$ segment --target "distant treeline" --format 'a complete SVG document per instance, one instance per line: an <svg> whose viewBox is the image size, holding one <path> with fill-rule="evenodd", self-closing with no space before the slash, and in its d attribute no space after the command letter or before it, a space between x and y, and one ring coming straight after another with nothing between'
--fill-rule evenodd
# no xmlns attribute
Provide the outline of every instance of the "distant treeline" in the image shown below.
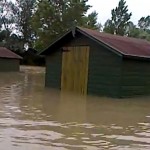
<svg viewBox="0 0 150 150"><path fill-rule="evenodd" d="M20 53L21 52L15 52L22 57L22 59L20 63L21 65L25 65L40 66L44 66L45 64L45 57L44 56L38 55L38 51L34 50L36 49L29 48L27 51L24 51Z"/></svg>

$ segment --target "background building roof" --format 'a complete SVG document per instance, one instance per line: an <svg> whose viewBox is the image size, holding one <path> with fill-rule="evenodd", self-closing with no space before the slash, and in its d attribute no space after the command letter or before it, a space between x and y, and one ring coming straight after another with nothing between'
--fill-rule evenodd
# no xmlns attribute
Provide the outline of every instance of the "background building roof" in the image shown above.
<svg viewBox="0 0 150 150"><path fill-rule="evenodd" d="M0 58L5 58L18 59L22 59L22 57L18 55L4 47L0 47Z"/></svg>

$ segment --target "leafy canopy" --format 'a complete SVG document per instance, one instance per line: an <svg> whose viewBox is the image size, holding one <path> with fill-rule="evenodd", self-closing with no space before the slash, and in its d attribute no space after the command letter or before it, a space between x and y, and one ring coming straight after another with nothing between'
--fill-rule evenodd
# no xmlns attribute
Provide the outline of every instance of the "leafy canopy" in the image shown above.
<svg viewBox="0 0 150 150"><path fill-rule="evenodd" d="M87 16L86 15L91 6L87 5L88 0L38 0L37 4L36 5L37 7L35 12L32 18L32 27L35 32L36 41L35 42L35 47L39 49L41 49L47 47L50 43L52 41L65 32L70 28L74 26L79 26L86 27L94 29L99 29L100 25L97 22L97 15L99 15L95 12L93 12Z"/></svg>
<svg viewBox="0 0 150 150"><path fill-rule="evenodd" d="M127 34L127 28L130 22L130 19L132 15L132 13L129 13L128 10L128 6L126 5L126 1L124 0L120 0L118 6L114 9L112 9L111 14L112 15L111 19L108 19L105 24L104 27L104 31L109 33L114 34L122 35L122 36Z"/></svg>

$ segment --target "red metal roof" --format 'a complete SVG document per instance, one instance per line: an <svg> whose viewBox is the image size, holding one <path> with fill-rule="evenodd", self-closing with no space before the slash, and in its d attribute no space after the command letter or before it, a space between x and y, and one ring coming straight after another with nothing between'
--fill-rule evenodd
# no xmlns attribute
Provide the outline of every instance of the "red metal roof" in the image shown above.
<svg viewBox="0 0 150 150"><path fill-rule="evenodd" d="M0 47L0 58L6 58L17 59L21 59L23 58L13 52L4 47Z"/></svg>
<svg viewBox="0 0 150 150"><path fill-rule="evenodd" d="M121 36L115 35L104 33L97 31L85 28L78 27L76 28L80 30L79 31L83 32L94 38L99 41L104 43L112 48L118 52L124 55L130 56L145 57L150 58L150 42L149 42L145 40L133 38Z"/></svg>

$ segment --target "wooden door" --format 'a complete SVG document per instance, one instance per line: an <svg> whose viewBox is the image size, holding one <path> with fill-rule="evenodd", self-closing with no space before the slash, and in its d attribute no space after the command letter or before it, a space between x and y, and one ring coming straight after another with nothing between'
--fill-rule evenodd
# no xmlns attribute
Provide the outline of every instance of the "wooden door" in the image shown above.
<svg viewBox="0 0 150 150"><path fill-rule="evenodd" d="M87 46L81 46L77 47L65 47L65 51L63 51L62 66L61 86L61 89L64 91L71 91L75 92L79 94L85 95L87 94L87 90L88 74L89 51L89 47Z"/></svg>

